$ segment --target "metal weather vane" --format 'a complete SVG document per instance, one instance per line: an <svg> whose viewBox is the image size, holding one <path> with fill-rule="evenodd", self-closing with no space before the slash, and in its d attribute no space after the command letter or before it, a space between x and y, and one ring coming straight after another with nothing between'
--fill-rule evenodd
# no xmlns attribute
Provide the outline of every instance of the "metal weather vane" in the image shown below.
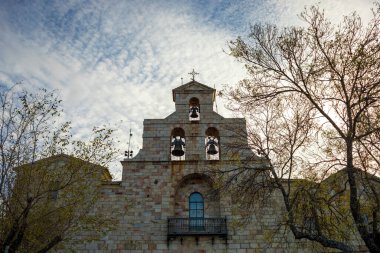
<svg viewBox="0 0 380 253"><path fill-rule="evenodd" d="M130 128L129 138L128 145L128 149L129 150L125 151L125 157L128 159L132 158L133 154L133 150L130 149L130 146L132 134L131 130Z"/></svg>
<svg viewBox="0 0 380 253"><path fill-rule="evenodd" d="M194 81L195 81L195 75L199 75L199 73L195 72L194 68L192 71L193 72L188 73L189 75L193 75L192 76L191 80Z"/></svg>

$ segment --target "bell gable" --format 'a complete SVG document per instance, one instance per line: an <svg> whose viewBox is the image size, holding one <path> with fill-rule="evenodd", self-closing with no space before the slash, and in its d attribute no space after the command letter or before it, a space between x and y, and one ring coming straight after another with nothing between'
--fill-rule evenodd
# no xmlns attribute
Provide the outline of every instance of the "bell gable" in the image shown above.
<svg viewBox="0 0 380 253"><path fill-rule="evenodd" d="M210 94L211 96L212 101L210 102L214 102L215 96L215 92L216 90L206 85L193 80L176 88L172 90L173 98L173 100L175 103L179 94Z"/></svg>

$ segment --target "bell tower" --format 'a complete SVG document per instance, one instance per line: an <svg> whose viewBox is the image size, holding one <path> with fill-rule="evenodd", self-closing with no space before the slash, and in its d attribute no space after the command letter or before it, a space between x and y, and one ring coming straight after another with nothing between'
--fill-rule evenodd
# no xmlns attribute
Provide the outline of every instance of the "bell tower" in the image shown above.
<svg viewBox="0 0 380 253"><path fill-rule="evenodd" d="M225 118L213 111L216 90L204 84L192 80L172 90L172 97L175 104L175 111L164 119L144 119L143 143L143 147L135 157L127 161L190 161L223 160L228 159L233 154L228 154L227 150L232 151L226 147L232 140L236 142L236 137L246 136L245 119L231 119ZM239 156L244 155L244 149L237 151ZM249 156L253 156L253 152L249 152Z"/></svg>
<svg viewBox="0 0 380 253"><path fill-rule="evenodd" d="M205 113L205 114L209 114L213 112L213 104L215 100L215 89L209 87L196 81L193 80L189 82L172 90L173 98L176 108L176 112L186 115L191 118L190 121L200 121L201 116L196 120L191 120L198 117L191 117L196 115L200 116Z"/></svg>
<svg viewBox="0 0 380 253"><path fill-rule="evenodd" d="M224 118L213 110L213 104L215 100L215 89L194 80L196 72L192 71L193 78L188 82L172 90L172 97L175 104L175 111L163 119L144 119L143 146L135 157L122 161L123 169L122 182L130 199L135 202L133 212L144 209L144 216L134 216L134 222L148 225L144 230L133 229L134 235L145 237L149 234L167 235L165 243L156 237L148 242L172 251L171 247L183 249L179 252L191 252L192 248L196 247L198 241L214 241L225 247L228 236L227 223L227 217L231 217L230 200L225 196L220 196L214 185L213 181L206 171L212 167L227 168L245 163L257 162L257 158L249 148L246 137L246 127L245 120L240 118ZM203 243L204 247L211 250L213 243ZM231 149L237 143L238 149ZM187 239L182 242L185 235ZM146 220L155 221L150 223Z"/></svg>

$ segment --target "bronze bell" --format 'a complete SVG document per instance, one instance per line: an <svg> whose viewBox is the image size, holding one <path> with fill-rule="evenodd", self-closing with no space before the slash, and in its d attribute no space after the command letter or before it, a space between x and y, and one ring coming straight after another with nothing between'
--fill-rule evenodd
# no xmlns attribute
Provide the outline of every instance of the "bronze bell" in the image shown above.
<svg viewBox="0 0 380 253"><path fill-rule="evenodd" d="M214 144L210 144L208 149L207 154L212 155L214 155L218 153L218 150L217 152L216 148Z"/></svg>
<svg viewBox="0 0 380 253"><path fill-rule="evenodd" d="M194 106L190 108L191 113L190 117L193 118L198 118L198 111L199 111L198 107Z"/></svg>
<svg viewBox="0 0 380 253"><path fill-rule="evenodd" d="M174 148L171 153L172 153L173 156L177 156L178 157L183 156L185 152L184 151L182 147L183 146L185 146L185 144L182 140L181 138L175 138L172 142L171 146L175 145L174 146Z"/></svg>
<svg viewBox="0 0 380 253"><path fill-rule="evenodd" d="M210 136L207 144L208 148L207 153L209 155L214 155L218 153L217 149L216 148L217 142L213 139L211 139Z"/></svg>

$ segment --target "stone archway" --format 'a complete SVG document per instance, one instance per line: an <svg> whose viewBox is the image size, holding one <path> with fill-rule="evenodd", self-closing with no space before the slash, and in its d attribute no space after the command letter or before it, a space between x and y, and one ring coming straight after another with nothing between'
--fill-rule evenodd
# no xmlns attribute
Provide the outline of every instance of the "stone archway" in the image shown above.
<svg viewBox="0 0 380 253"><path fill-rule="evenodd" d="M213 217L220 217L220 205L219 194L213 187L212 181L210 177L204 174L198 173L194 173L185 176L181 179L176 188L174 200L174 211L175 217L180 217L187 218L189 215L189 196L195 192L199 192L204 198L204 218Z"/></svg>

